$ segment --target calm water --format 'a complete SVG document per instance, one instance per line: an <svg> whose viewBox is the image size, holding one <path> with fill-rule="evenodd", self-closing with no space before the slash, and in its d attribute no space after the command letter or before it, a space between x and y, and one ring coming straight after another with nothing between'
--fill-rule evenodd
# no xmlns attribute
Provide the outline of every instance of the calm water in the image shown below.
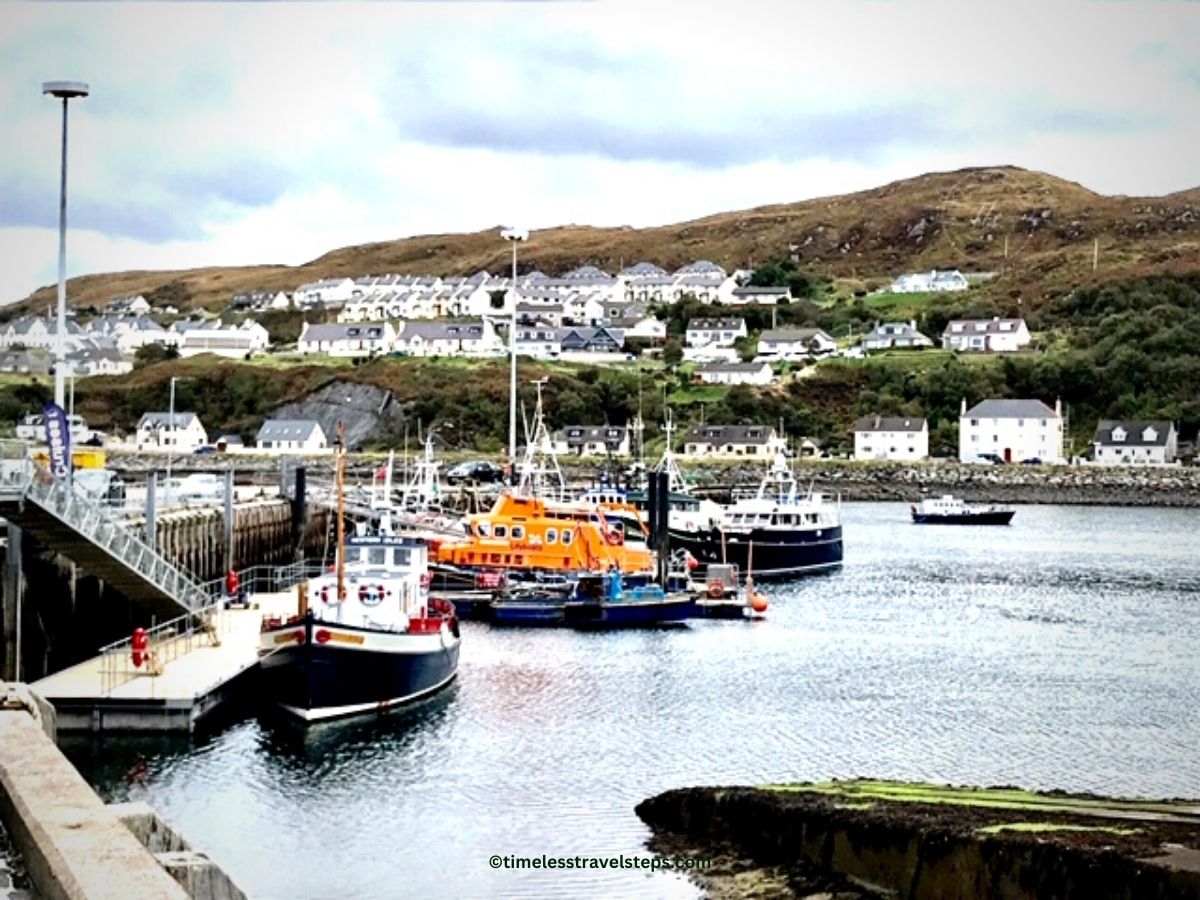
<svg viewBox="0 0 1200 900"><path fill-rule="evenodd" d="M698 622L685 628L644 633L500 632L466 623L459 682L452 692L415 711L297 731L273 720L242 718L195 742L120 739L73 744L65 748L107 799L147 799L256 897L289 898L695 896L687 883L661 874L492 871L489 855L636 855L649 835L632 811L639 799L673 786L869 776L1161 796L1200 796L1200 510L1022 507L1009 529L912 526L901 503L844 506L847 557L842 572L768 590L773 604L764 623Z"/></svg>

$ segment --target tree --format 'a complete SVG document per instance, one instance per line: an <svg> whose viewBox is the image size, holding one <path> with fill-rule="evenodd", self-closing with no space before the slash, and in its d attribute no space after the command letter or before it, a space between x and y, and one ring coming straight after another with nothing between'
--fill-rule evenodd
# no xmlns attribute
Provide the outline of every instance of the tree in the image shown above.
<svg viewBox="0 0 1200 900"><path fill-rule="evenodd" d="M683 356L683 349L682 342L676 337L669 337L664 344L662 357L665 364L669 366L674 366L682 362Z"/></svg>
<svg viewBox="0 0 1200 900"><path fill-rule="evenodd" d="M173 345L147 344L137 350L134 357L134 368L141 368L145 366L164 361L178 359L180 355L177 347Z"/></svg>

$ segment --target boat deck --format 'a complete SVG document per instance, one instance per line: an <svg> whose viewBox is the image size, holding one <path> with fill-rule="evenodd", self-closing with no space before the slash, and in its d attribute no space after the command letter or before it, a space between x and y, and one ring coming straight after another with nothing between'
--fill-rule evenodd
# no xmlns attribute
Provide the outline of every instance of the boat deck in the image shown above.
<svg viewBox="0 0 1200 900"><path fill-rule="evenodd" d="M209 634L198 633L190 637L175 637L151 647L163 661L160 675L152 675L145 665L124 681L127 663L123 660L116 666L102 654L33 683L31 688L55 707L59 730L193 731L199 721L235 694L234 683L257 668L260 625L263 615L291 615L298 610L297 592L293 589L285 592L250 596L251 608L221 610L214 618L215 642Z"/></svg>

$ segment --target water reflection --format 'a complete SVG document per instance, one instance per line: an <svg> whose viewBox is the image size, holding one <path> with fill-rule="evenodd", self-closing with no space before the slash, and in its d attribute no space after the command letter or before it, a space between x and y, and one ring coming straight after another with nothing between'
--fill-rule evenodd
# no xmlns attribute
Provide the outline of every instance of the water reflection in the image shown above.
<svg viewBox="0 0 1200 900"><path fill-rule="evenodd" d="M458 685L417 708L303 729L277 716L244 715L190 741L150 738L70 742L67 751L106 796L146 798L257 897L690 896L695 892L678 879L634 873L494 871L489 855L592 855L641 853L647 834L631 811L638 800L661 789L695 783L746 783L865 775L1162 796L1197 795L1200 782L1200 621L1197 511L1022 508L1009 529L912 527L904 504L848 504L845 508L847 559L842 571L767 590L773 602L764 623L698 622L677 630L620 634L497 630L467 622Z"/></svg>

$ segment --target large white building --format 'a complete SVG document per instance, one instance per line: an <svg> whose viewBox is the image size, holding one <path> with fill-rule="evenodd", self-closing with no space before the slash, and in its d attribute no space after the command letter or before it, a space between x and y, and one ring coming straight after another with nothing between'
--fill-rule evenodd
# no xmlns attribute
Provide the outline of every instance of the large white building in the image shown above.
<svg viewBox="0 0 1200 900"><path fill-rule="evenodd" d="M961 405L959 458L961 462L977 462L982 457L995 457L1005 462L1021 462L1037 458L1045 463L1063 463L1064 425L1060 400L1053 409L1038 399L991 399L983 401L968 409L964 398Z"/></svg>
<svg viewBox="0 0 1200 900"><path fill-rule="evenodd" d="M929 454L929 433L926 418L889 417L870 415L857 420L854 427L855 439L854 459L861 460L913 461L927 459Z"/></svg>
<svg viewBox="0 0 1200 900"><path fill-rule="evenodd" d="M1177 451L1177 434L1173 421L1136 421L1102 420L1098 425L1093 441L1093 459L1097 464L1114 465L1169 465L1175 462Z"/></svg>
<svg viewBox="0 0 1200 900"><path fill-rule="evenodd" d="M992 319L966 320L953 320L947 324L942 336L943 349L986 352L1014 352L1028 345L1032 339L1024 319L1004 319L994 316Z"/></svg>

